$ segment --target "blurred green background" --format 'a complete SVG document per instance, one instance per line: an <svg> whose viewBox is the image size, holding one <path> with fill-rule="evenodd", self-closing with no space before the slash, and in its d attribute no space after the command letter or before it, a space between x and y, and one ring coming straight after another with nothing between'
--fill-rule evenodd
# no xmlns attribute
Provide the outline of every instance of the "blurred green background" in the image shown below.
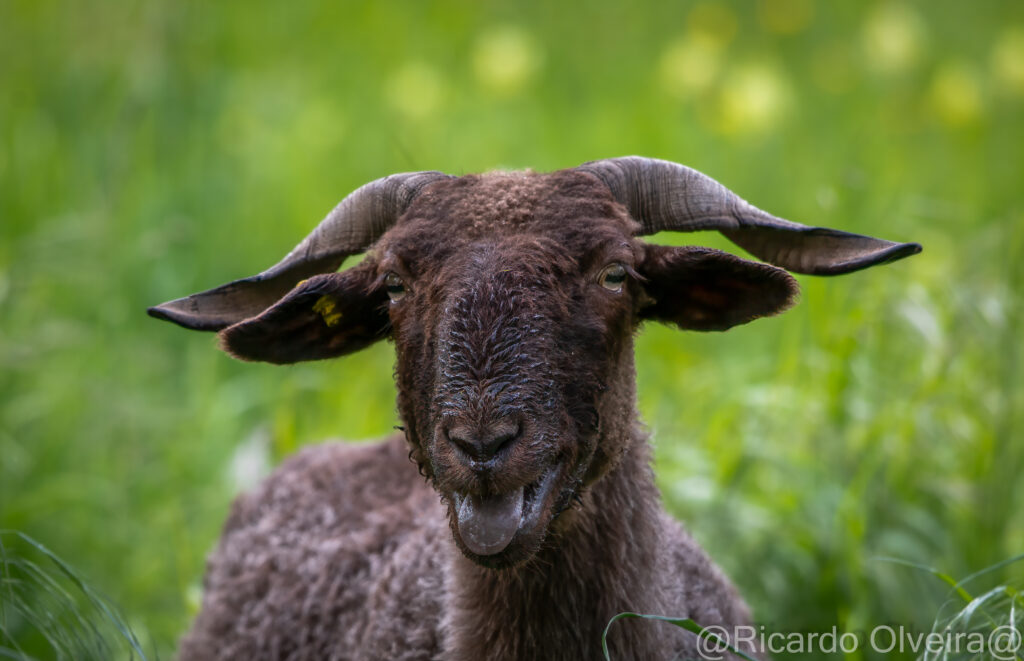
<svg viewBox="0 0 1024 661"><path fill-rule="evenodd" d="M788 314L720 334L686 334L648 326L637 342L640 408L654 435L658 478L667 505L730 574L763 622L774 630L859 630L894 622L928 630L949 587L926 572L880 559L897 557L962 577L1024 551L1022 296L1024 271L1024 2L741 0L725 2L341 2L337 3L65 2L2 0L0 4L0 528L23 530L59 554L122 608L149 646L166 659L198 606L202 568L233 496L301 445L331 437L363 439L386 435L396 423L389 343L339 361L283 367L236 363L217 351L214 339L147 318L147 306L257 272L283 256L342 196L369 180L400 170L438 169L457 174L499 168L559 169L600 157L637 154L680 161L712 175L758 206L794 220L925 244L922 256L838 279L801 278L803 300ZM7 621L8 636L31 652L41 644L26 621ZM656 236L658 241L709 245L741 252L714 235ZM994 573L992 580L1022 579L1019 563Z"/></svg>

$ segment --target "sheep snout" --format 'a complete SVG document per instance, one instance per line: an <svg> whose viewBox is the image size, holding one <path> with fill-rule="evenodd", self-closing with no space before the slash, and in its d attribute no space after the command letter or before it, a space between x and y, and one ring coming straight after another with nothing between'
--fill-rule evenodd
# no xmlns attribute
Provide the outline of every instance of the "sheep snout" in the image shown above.
<svg viewBox="0 0 1024 661"><path fill-rule="evenodd" d="M487 470L500 453L506 453L522 435L522 425L517 419L507 417L485 422L477 427L466 424L455 424L443 430L443 435L454 447L459 458L471 468Z"/></svg>

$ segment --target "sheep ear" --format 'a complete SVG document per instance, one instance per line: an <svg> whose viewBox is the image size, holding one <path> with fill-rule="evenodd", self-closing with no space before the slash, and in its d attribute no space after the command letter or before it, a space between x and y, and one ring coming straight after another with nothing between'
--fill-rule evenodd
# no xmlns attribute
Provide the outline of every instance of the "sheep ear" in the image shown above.
<svg viewBox="0 0 1024 661"><path fill-rule="evenodd" d="M674 324L683 329L705 331L722 330L766 316L777 314L791 306L799 290L796 282L785 270L762 263L750 261L716 250L697 247L674 247L647 245L644 258L638 269L645 280L642 285L648 297L647 305L640 310L640 318Z"/></svg>
<svg viewBox="0 0 1024 661"><path fill-rule="evenodd" d="M222 349L239 359L284 364L335 357L359 350L386 336L389 320L386 310L387 298L385 291L377 285L374 269L365 264L338 273L318 275L302 282L277 302L257 316L239 322L219 332Z"/></svg>

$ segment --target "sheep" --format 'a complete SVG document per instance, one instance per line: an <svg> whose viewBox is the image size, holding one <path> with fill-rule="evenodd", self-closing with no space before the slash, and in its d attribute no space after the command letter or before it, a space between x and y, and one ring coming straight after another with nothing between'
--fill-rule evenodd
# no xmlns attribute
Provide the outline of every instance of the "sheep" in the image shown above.
<svg viewBox="0 0 1024 661"><path fill-rule="evenodd" d="M285 259L261 274L151 308L150 314L191 329L218 331L222 349L239 359L283 364L341 356L385 338L395 343L397 406L404 432L375 445L327 444L302 449L253 491L238 497L208 563L202 610L180 645L182 659L441 659L449 661L599 658L603 628L613 615L627 610L689 617L704 626L736 627L751 622L748 608L725 576L662 506L652 475L650 445L636 412L633 336L645 320L691 330L718 331L786 310L799 289L789 271L821 275L845 273L918 253L921 247L792 223L757 209L709 177L674 162L623 156L552 173L502 172L454 177L436 172L397 174L373 182L351 193ZM616 625L608 639L614 659L698 658L694 634L633 619ZM662 230L689 231L715 229L767 264L704 248L655 246L638 238ZM346 255L369 252L359 265L336 272Z"/></svg>

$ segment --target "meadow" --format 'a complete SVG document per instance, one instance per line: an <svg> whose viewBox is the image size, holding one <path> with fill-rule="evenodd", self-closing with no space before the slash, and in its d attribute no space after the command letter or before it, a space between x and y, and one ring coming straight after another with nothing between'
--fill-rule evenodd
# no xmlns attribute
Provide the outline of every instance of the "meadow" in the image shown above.
<svg viewBox="0 0 1024 661"><path fill-rule="evenodd" d="M214 339L147 318L145 307L257 272L283 256L342 196L371 179L398 171L436 169L458 174L500 168L558 169L601 157L637 154L682 162L715 177L758 206L789 219L925 245L921 256L835 279L800 277L802 301L788 313L719 334L685 333L650 325L637 338L639 407L654 436L657 476L666 503L733 578L766 628L776 631L865 631L885 623L927 632L994 587L1005 586L1002 615L1024 619L1024 560L1024 461L1024 4L1018 2L749 0L621 3L359 2L328 3L50 2L0 1L0 529L25 533L54 552L121 611L150 657L169 658L200 601L203 564L233 498L297 447L329 438L368 439L386 435L396 423L389 343L337 361L284 367L237 363L218 351ZM0 649L46 659L55 656L31 618L0 607ZM914 659L917 653L862 649L850 654L778 654L777 658ZM740 250L714 234L652 236L652 241ZM1 539L6 557L35 557L33 545L8 532ZM23 603L46 610L46 598L22 586ZM954 590L949 584L996 566Z"/></svg>

